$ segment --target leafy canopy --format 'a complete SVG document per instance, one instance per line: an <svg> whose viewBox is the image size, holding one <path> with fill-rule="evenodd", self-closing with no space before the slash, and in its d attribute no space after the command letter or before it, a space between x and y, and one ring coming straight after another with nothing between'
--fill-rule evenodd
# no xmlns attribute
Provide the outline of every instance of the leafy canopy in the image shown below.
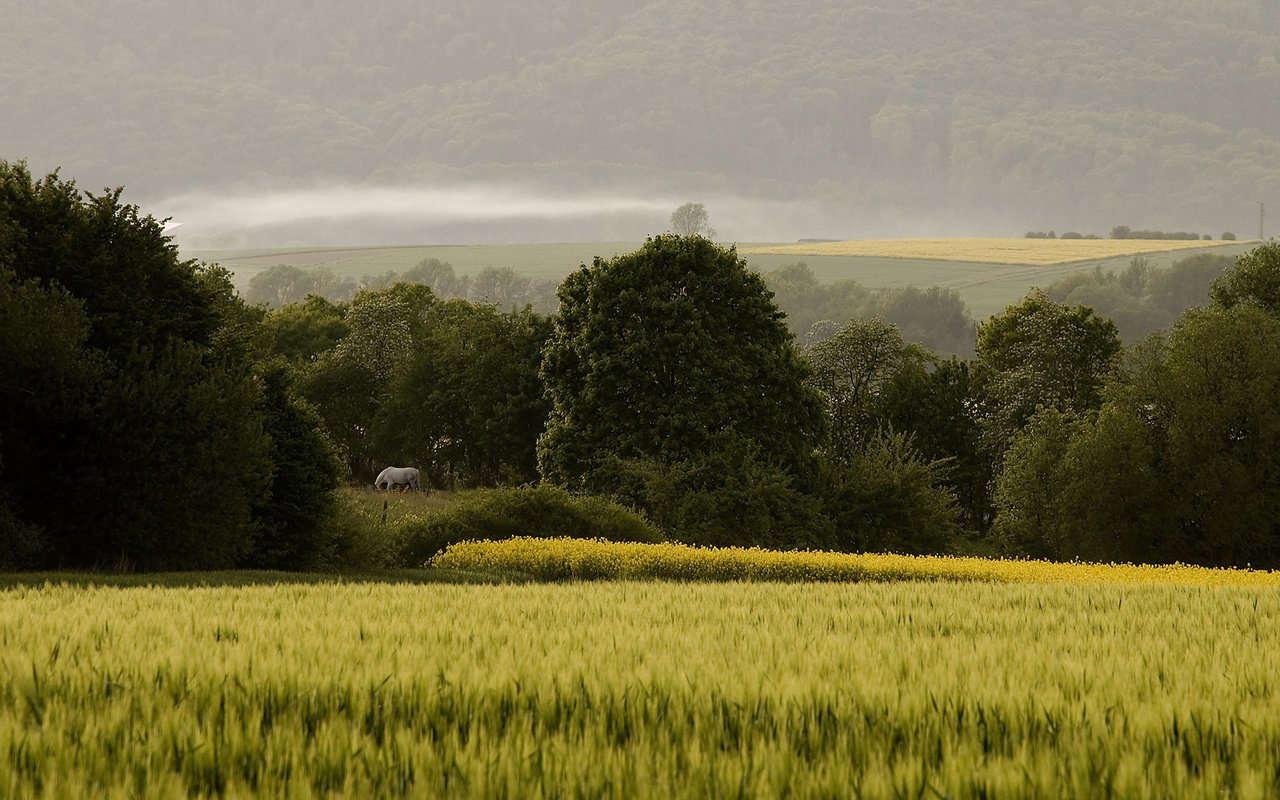
<svg viewBox="0 0 1280 800"><path fill-rule="evenodd" d="M649 239L639 251L584 266L565 280L560 289L561 312L544 352L541 374L552 406L546 430L538 444L540 474L553 482L574 485L585 482L603 457L649 458L668 464L709 453L718 434L729 430L755 443L767 459L793 473L808 466L824 428L820 397L805 383L811 371L799 355L783 319L763 281L736 253L702 238L662 235Z"/></svg>

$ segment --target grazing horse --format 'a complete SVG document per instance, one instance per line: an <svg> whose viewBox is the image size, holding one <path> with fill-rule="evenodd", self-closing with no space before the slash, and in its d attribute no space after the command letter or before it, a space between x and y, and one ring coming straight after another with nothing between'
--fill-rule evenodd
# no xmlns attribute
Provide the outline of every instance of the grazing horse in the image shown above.
<svg viewBox="0 0 1280 800"><path fill-rule="evenodd" d="M420 490L420 473L418 469L410 467L387 467L379 473L375 481L375 489L390 489L396 486L404 486L416 490Z"/></svg>

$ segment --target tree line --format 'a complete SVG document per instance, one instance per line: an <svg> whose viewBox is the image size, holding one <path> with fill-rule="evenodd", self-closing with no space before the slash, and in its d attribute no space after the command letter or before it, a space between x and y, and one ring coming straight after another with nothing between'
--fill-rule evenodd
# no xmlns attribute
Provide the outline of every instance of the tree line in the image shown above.
<svg viewBox="0 0 1280 800"><path fill-rule="evenodd" d="M1280 245L1263 244L1211 279L1205 302L1126 346L1116 323L1093 308L1039 291L976 326L972 356L941 355L877 314L814 321L805 337L794 335L770 285L735 252L694 234L653 236L634 252L582 265L559 284L556 314L441 297L426 284L399 281L337 302L316 295L275 309L245 304L221 268L179 260L157 222L112 194L85 195L55 174L35 181L24 166L0 163L0 561L12 566L165 568L314 567L341 563L342 543L329 525L340 479L364 485L386 464L413 465L437 488L549 485L629 506L671 539L700 544L1188 562L1215 565L1279 566L1280 408Z"/></svg>

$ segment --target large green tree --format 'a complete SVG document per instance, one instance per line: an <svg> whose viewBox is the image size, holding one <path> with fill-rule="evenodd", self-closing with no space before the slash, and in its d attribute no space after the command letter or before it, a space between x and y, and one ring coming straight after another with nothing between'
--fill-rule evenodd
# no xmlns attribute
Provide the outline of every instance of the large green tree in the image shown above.
<svg viewBox="0 0 1280 800"><path fill-rule="evenodd" d="M1275 316L1280 316L1280 243L1268 242L1237 258L1237 265L1212 283L1210 295L1215 304L1228 308L1245 304L1254 305Z"/></svg>
<svg viewBox="0 0 1280 800"><path fill-rule="evenodd" d="M1019 304L979 325L976 348L987 441L998 458L1013 436L1041 406L1078 413L1101 405L1101 389L1122 347L1115 324L1085 306L1069 306L1055 302L1044 292L1037 289Z"/></svg>
<svg viewBox="0 0 1280 800"><path fill-rule="evenodd" d="M813 369L813 383L822 393L829 422L828 455L835 463L850 464L880 428L888 410L888 388L906 372L919 371L935 357L919 345L905 341L896 326L877 317L870 320L851 319L833 336L811 345L806 352Z"/></svg>
<svg viewBox="0 0 1280 800"><path fill-rule="evenodd" d="M538 446L539 470L547 480L572 486L588 483L600 460L608 456L673 463L708 454L717 435L728 431L755 444L764 458L792 475L809 469L824 427L820 395L806 383L809 371L763 281L732 248L722 248L703 238L662 235L649 239L640 250L607 260L599 258L570 275L560 287L560 313L545 352L541 373L552 405L547 427Z"/></svg>
<svg viewBox="0 0 1280 800"><path fill-rule="evenodd" d="M998 512L994 529L1020 551L1054 557L1195 563L1217 566L1280 566L1280 411L1280 321L1254 305L1190 310L1167 335L1144 343L1128 358L1119 378L1106 389L1106 403L1069 424L1043 410L1013 439L996 492Z"/></svg>
<svg viewBox="0 0 1280 800"><path fill-rule="evenodd" d="M120 202L121 190L82 195L73 183L52 175L34 181L25 165L0 162L0 347L0 504L0 526L39 548L2 546L0 552L20 553L30 565L196 568L233 566L251 553L255 536L264 526L275 475L307 465L274 463L272 443L287 448L288 432L265 424L263 386L254 369L249 332L255 317L233 294L226 270L179 259L158 221Z"/></svg>

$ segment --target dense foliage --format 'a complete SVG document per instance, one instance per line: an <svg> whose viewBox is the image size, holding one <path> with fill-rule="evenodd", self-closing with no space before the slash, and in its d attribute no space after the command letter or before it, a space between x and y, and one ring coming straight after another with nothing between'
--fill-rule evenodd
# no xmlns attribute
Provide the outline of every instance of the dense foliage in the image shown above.
<svg viewBox="0 0 1280 800"><path fill-rule="evenodd" d="M158 222L119 202L119 191L87 196L55 174L35 181L23 164L0 163L0 407L0 533L6 541L0 552L7 564L154 568L214 568L246 563L276 564L283 552L295 566L318 557L317 530L338 475L323 434L291 393L285 374L257 366L247 337L254 316L234 298L225 271L179 260ZM308 483L305 487L288 486L297 475Z"/></svg>
<svg viewBox="0 0 1280 800"><path fill-rule="evenodd" d="M728 433L755 443L771 462L791 473L807 470L824 425L818 395L805 384L809 372L763 282L731 248L726 250L703 238L666 235L650 238L639 252L601 260L570 275L561 286L560 311L545 352L541 375L553 408L539 446L539 468L544 478L570 485L591 485L594 473L604 457L655 459L665 464L706 454L717 436Z"/></svg>
<svg viewBox="0 0 1280 800"><path fill-rule="evenodd" d="M71 566L155 569L251 566L282 569L420 563L451 540L532 533L651 537L698 545L918 553L976 553L1225 566L1280 566L1280 409L1280 246L1259 245L1226 271L1221 258L1199 254L1160 271L1139 258L1120 274L1087 273L1030 295L977 326L971 360L937 355L876 309L894 307L851 285L825 293L801 263L761 277L730 249L699 236L657 235L636 251L582 266L561 284L557 315L439 296L453 278L446 264L423 262L416 276L336 302L316 295L273 309L245 306L221 268L179 260L157 221L120 202L118 191L86 196L56 175L34 181L24 165L0 164L0 563L16 567ZM386 465L419 467L426 488L498 487L443 512L384 528L375 510L334 504L340 473L364 487ZM1117 325L1087 299L1123 296L1154 325L1159 312L1175 322L1124 348ZM843 315L816 321L798 345L769 285ZM902 291L902 306L954 320L956 335L973 325L946 293Z"/></svg>
<svg viewBox="0 0 1280 800"><path fill-rule="evenodd" d="M606 498L597 496L572 494L558 487L543 484L539 486L505 487L483 489L469 494L448 508L428 515L401 521L398 532L400 551L398 559L400 565L419 567L452 544L476 540L499 540L512 537L544 535L627 542L662 542L663 534L641 515Z"/></svg>

